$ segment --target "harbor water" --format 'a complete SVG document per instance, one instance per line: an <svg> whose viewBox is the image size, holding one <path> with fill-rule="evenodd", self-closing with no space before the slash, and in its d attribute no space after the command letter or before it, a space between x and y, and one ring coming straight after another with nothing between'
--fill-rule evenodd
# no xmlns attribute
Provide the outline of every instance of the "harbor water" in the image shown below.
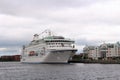
<svg viewBox="0 0 120 80"><path fill-rule="evenodd" d="M63 64L23 64L19 62L0 62L0 80L120 80L120 64L85 64L79 63Z"/></svg>

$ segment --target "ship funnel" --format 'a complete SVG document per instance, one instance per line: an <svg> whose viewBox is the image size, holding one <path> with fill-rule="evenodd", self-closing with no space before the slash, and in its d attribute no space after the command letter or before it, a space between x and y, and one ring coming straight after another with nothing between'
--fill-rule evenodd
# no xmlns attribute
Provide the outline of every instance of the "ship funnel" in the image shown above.
<svg viewBox="0 0 120 80"><path fill-rule="evenodd" d="M34 34L33 40L38 40L39 39L39 35L38 34Z"/></svg>

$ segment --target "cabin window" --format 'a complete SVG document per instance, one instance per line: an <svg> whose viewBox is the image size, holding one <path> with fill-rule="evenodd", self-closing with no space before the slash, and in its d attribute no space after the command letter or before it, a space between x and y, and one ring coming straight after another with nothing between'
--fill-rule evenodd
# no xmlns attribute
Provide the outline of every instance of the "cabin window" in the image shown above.
<svg viewBox="0 0 120 80"><path fill-rule="evenodd" d="M61 46L64 47L64 45L65 44L61 43Z"/></svg>

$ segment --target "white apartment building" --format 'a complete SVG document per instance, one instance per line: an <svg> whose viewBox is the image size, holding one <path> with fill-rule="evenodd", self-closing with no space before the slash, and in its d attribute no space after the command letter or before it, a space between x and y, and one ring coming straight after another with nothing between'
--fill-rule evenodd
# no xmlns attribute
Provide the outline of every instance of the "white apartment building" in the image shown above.
<svg viewBox="0 0 120 80"><path fill-rule="evenodd" d="M115 43L114 44L112 43L104 43L99 46L86 46L83 48L83 52L88 54L88 57L92 59L100 59L98 58L104 59L115 58L119 58L120 56L120 43L119 42Z"/></svg>
<svg viewBox="0 0 120 80"><path fill-rule="evenodd" d="M94 59L98 59L100 56L99 47L97 46L86 46L83 48L83 52L87 54L88 54L88 58Z"/></svg>

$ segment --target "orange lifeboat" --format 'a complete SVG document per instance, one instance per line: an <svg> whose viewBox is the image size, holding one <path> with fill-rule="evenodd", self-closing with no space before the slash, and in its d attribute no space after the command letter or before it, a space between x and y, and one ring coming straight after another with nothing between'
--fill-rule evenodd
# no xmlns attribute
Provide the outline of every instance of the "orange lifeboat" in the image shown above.
<svg viewBox="0 0 120 80"><path fill-rule="evenodd" d="M35 54L35 52L34 51L30 51L29 54L29 56L34 56Z"/></svg>

